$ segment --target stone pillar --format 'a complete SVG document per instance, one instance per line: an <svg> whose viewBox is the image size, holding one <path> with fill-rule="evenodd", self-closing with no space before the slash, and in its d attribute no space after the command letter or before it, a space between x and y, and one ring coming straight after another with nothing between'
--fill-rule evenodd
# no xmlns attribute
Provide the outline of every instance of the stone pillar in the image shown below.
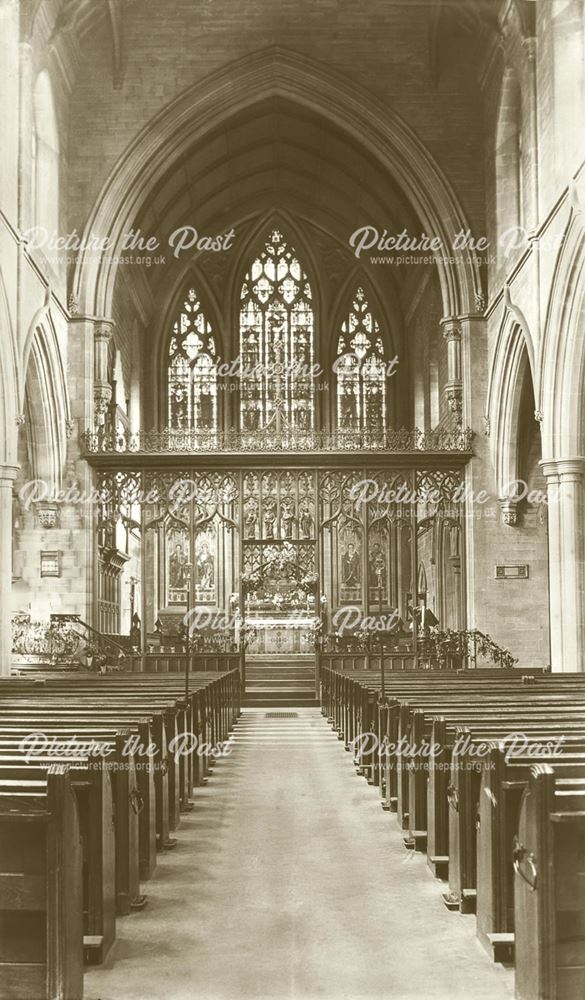
<svg viewBox="0 0 585 1000"><path fill-rule="evenodd" d="M461 360L461 341L462 333L459 321L452 318L441 320L443 328L443 336L447 344L448 378L445 390L448 405L450 410L456 415L458 420L462 420L463 400L462 365Z"/></svg>
<svg viewBox="0 0 585 1000"><path fill-rule="evenodd" d="M94 403L96 424L103 426L106 421L106 417L112 398L112 389L108 377L109 344L112 338L112 329L113 325L111 321L101 321L96 324L94 334Z"/></svg>
<svg viewBox="0 0 585 1000"><path fill-rule="evenodd" d="M20 177L18 215L20 228L24 230L36 224L35 212L36 188L36 179L33 175L36 165L31 154L35 126L34 117L34 81L32 45L26 40L19 45L20 87L19 167ZM38 158L38 148L35 154Z"/></svg>
<svg viewBox="0 0 585 1000"><path fill-rule="evenodd" d="M536 37L528 37L523 40L523 46L527 56L529 85L527 89L527 104L528 110L526 126L526 144L525 148L529 158L530 182L528 217L525 224L530 228L537 227L539 218L539 178L538 174L539 158L538 125L538 103L537 80L536 51Z"/></svg>
<svg viewBox="0 0 585 1000"><path fill-rule="evenodd" d="M541 466L547 479L549 535L549 591L551 631L551 664L553 672L585 670L585 661L583 645L585 617L584 502L585 458L579 457L542 462Z"/></svg>
<svg viewBox="0 0 585 1000"><path fill-rule="evenodd" d="M12 608L12 493L13 485L18 469L13 466L0 464L0 675L6 676L10 674L11 666L12 636L11 614Z"/></svg>

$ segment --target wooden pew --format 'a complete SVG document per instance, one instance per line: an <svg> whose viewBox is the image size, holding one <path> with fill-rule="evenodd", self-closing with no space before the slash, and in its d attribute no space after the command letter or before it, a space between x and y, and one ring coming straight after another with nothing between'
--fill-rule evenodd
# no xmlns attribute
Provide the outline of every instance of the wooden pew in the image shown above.
<svg viewBox="0 0 585 1000"><path fill-rule="evenodd" d="M94 965L103 962L115 938L116 915L115 910L115 855L113 802L111 777L102 760L90 760L86 757L54 761L49 758L27 764L24 759L0 757L0 782L5 790L17 793L21 787L32 787L31 783L46 783L48 770L54 764L67 768L77 801L83 851L83 932L86 960Z"/></svg>
<svg viewBox="0 0 585 1000"><path fill-rule="evenodd" d="M174 708L167 703L148 710L147 698L133 700L130 694L126 700L113 699L100 700L99 695L89 699L68 695L50 697L46 695L34 699L12 696L9 702L0 699L0 724L16 720L23 726L29 718L35 729L42 729L43 723L52 719L75 726L80 721L123 726L129 726L146 721L149 727L149 742L155 749L152 764L154 774L157 845L161 850L175 846L169 832L178 824L180 811L179 786L175 781L175 762L168 752L168 743L176 733L176 714Z"/></svg>
<svg viewBox="0 0 585 1000"><path fill-rule="evenodd" d="M133 884L139 890L137 848L150 838L140 836L142 816L154 812L154 822L149 825L161 835L179 822L179 803L185 809L194 784L206 779L212 762L205 758L176 756L169 751L174 736L183 731L195 733L200 740L212 745L226 739L240 711L240 677L235 671L230 675L216 674L190 678L190 689L186 696L181 675L155 677L140 675L129 678L51 676L0 680L0 780L7 795L24 800L46 794L50 760L36 757L27 761L21 739L35 730L59 737L97 738L116 749L109 767L92 768L86 759L68 757L82 833L86 891L86 944L100 945L103 955L113 939L104 916L104 900L114 899L114 884L104 860L108 808L103 809L104 823L96 823L96 774L108 782L113 779L116 801L115 847L118 873L116 892L119 911L127 912ZM136 778L130 768L116 768L129 734L145 747L154 744L158 759L153 766L149 759L134 761ZM77 932L83 945L81 908L77 920ZM111 834L113 814L110 797L109 826ZM50 925L49 934L59 934L59 927ZM81 997L81 990L76 986L70 996ZM146 771L149 777L145 782L140 776Z"/></svg>
<svg viewBox="0 0 585 1000"><path fill-rule="evenodd" d="M518 835L514 851L516 997L520 1000L581 1000L585 994L585 779L564 779L556 777L554 767L537 764L532 770L521 806Z"/></svg>
<svg viewBox="0 0 585 1000"><path fill-rule="evenodd" d="M114 815L116 890L116 911L118 915L126 915L133 909L141 909L147 898L141 893L139 864L140 854L139 817L144 807L144 801L139 790L134 755L127 752L127 742L132 736L130 729L117 732L91 729L84 732L84 742L79 744L79 734L65 734L57 728L49 733L44 729L44 735L50 743L54 739L69 747L72 736L80 747L93 746L106 754L104 766L110 773L113 787L114 804ZM34 766L46 761L50 762L58 759L72 766L73 757L71 753L60 755L52 751L49 758L38 752L31 753L30 735L36 743L37 735L24 732L7 731L0 726L0 766Z"/></svg>
<svg viewBox="0 0 585 1000"><path fill-rule="evenodd" d="M585 776L585 739L580 744L574 743L554 757L534 753L507 759L505 748L492 744L483 762L477 820L477 936L489 955L496 960L510 959L513 954L514 936L514 878L512 845L518 831L522 795L528 784L532 768L538 763L550 765L557 777L570 778Z"/></svg>
<svg viewBox="0 0 585 1000"><path fill-rule="evenodd" d="M477 877L477 845L476 841L481 772L481 762L476 759L470 760L464 756L452 761L450 771L450 784L448 788L449 816L449 891L444 900L450 908L459 908L463 912L475 912ZM548 723L541 718L538 722L530 720L528 713L517 717L517 728L522 730L530 743L544 746L550 744L552 749L564 735L571 723L570 719L565 722L561 714L556 721L552 717ZM495 725L482 735L476 734L470 745L486 744L487 740L504 739L509 731L508 727ZM585 711L575 718L575 731L580 749L585 738Z"/></svg>
<svg viewBox="0 0 585 1000"><path fill-rule="evenodd" d="M478 891L478 910L485 904L487 916L482 934L492 943L502 944L501 914L507 912L510 929L510 874L516 867L516 924L519 918L517 886L525 859L531 872L537 852L524 849L521 836L514 855L511 845L519 820L518 794L533 769L534 758L506 764L508 784L516 788L510 804L505 779L490 776L488 805L480 800L480 779L487 783L487 764L465 766L452 755L456 740L467 739L469 756L478 745L507 738L512 733L525 733L530 751L547 741L563 756L551 762L557 773L556 812L551 814L551 823L572 829L565 848L575 858L579 889L572 892L566 866L555 898L550 891L538 918L548 932L560 896L565 907L554 944L556 965L550 962L534 988L534 955L518 953L517 995L525 1000L581 1000L585 994L583 947L585 940L585 847L577 854L574 824L585 809L585 675L511 676L483 679L457 676L387 677L384 699L380 695L380 678L370 672L355 672L353 677L335 676L323 670L324 711L347 746L357 733L370 731L398 742L401 736L414 745L437 744L438 752L429 756L429 767L416 767L390 755L381 768L369 750L356 754L356 766L371 781L374 775L387 800L392 797L400 824L421 840L419 846L426 849L435 874L449 875L452 896L463 911ZM479 860L479 886L476 877L477 808L481 808L479 838L489 856L489 869ZM493 806L497 787L507 798L503 817ZM531 932L521 911L522 930L515 928L528 950ZM544 765L549 753L539 749ZM555 866L548 864L548 876ZM525 988L524 973L530 984Z"/></svg>
<svg viewBox="0 0 585 1000"><path fill-rule="evenodd" d="M81 1000L83 989L82 879L82 845L76 800L67 771L51 767L44 781L24 783L19 790L0 784L0 999L5 1000Z"/></svg>

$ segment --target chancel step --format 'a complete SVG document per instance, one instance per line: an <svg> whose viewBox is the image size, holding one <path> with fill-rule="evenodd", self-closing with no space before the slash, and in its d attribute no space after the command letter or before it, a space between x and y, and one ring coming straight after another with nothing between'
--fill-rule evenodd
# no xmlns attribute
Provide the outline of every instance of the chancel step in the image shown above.
<svg viewBox="0 0 585 1000"><path fill-rule="evenodd" d="M289 707L314 706L318 705L315 689L315 671L314 658L305 656L275 656L273 660L269 658L255 659L247 664L246 675L246 689L243 704L248 707Z"/></svg>

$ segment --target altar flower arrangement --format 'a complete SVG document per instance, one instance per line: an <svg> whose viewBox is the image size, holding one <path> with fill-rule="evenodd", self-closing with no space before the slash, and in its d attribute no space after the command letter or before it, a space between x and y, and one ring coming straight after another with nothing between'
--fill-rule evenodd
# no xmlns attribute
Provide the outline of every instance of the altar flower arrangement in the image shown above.
<svg viewBox="0 0 585 1000"><path fill-rule="evenodd" d="M262 576L258 570L251 570L242 572L241 577L244 593L250 593L259 589L262 584Z"/></svg>
<svg viewBox="0 0 585 1000"><path fill-rule="evenodd" d="M239 639L245 650L254 642L257 637L257 630L255 626L246 622L239 617L236 626L236 633L239 637Z"/></svg>
<svg viewBox="0 0 585 1000"><path fill-rule="evenodd" d="M316 649L319 645L324 633L324 623L317 617L315 617L312 622L307 632L303 636L303 640Z"/></svg>

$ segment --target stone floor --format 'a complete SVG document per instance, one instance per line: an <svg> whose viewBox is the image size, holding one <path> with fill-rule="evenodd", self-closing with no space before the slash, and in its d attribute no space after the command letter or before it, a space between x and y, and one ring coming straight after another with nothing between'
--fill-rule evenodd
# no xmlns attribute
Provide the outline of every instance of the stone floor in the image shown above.
<svg viewBox="0 0 585 1000"><path fill-rule="evenodd" d="M334 1000L502 1000L513 997L513 973L491 963L475 939L474 917L447 912L440 898L442 887L427 870L424 858L405 851L394 818L381 810L377 791L356 775L350 758L316 709L297 709L298 719L267 719L265 711L248 709L239 721L230 755L217 762L209 784L195 793L196 809L182 819L177 848L161 856L156 876L145 888L150 898L146 910L118 920L118 938L106 965L86 973L85 1000L278 1000L282 998Z"/></svg>

